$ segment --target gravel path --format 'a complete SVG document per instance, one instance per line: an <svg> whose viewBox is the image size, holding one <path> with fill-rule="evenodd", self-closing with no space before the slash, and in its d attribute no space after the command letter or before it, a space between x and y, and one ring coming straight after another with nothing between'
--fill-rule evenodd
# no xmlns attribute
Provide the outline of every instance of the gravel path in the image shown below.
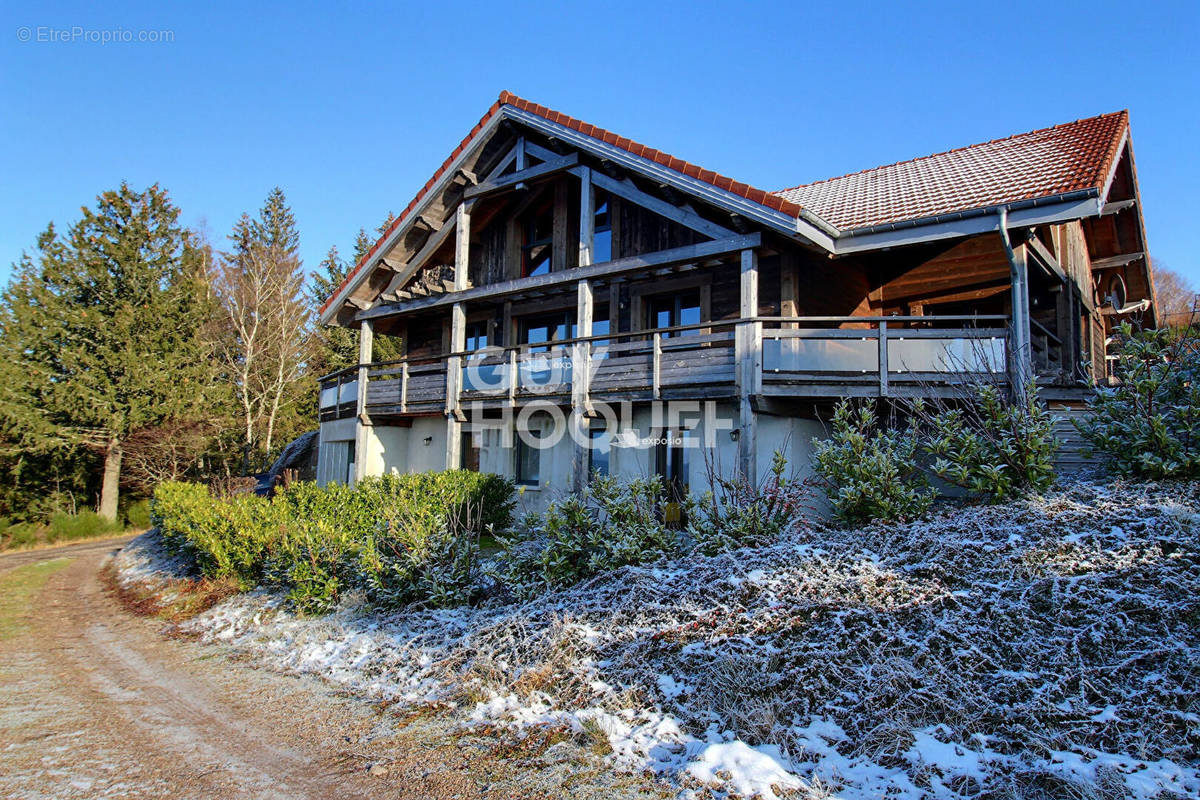
<svg viewBox="0 0 1200 800"><path fill-rule="evenodd" d="M385 709L334 694L315 680L274 674L229 660L219 650L164 635L160 622L130 615L104 590L98 572L113 543L88 543L39 553L40 560L67 557L75 559L51 576L29 607L21 632L0 644L0 796L26 798L300 798L365 797L427 798L670 797L663 788L612 773L582 745L568 741L553 747L516 751L484 735L466 735L444 714L404 721ZM0 558L0 571L13 567L13 555Z"/></svg>

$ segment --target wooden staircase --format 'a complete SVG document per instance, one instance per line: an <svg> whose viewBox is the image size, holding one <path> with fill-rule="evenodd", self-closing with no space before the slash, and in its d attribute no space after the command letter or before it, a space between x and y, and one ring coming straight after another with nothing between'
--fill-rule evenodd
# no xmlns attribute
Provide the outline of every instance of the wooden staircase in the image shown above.
<svg viewBox="0 0 1200 800"><path fill-rule="evenodd" d="M1054 427L1054 431L1060 443L1059 449L1055 457L1055 468L1059 475L1067 476L1084 472L1103 472L1105 468L1104 456L1090 453L1090 445L1074 426L1073 421L1083 422L1091 414L1085 407L1051 406L1050 410L1057 418Z"/></svg>

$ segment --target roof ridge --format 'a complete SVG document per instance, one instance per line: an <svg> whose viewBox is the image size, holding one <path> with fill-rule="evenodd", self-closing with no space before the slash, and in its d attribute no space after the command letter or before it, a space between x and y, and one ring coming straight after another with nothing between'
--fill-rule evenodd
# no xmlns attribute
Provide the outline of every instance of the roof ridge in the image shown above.
<svg viewBox="0 0 1200 800"><path fill-rule="evenodd" d="M1032 135L1041 134L1063 128L1110 117L1123 115L1128 118L1128 109L1119 110L1027 131L955 148L850 172L844 174L776 190L773 194L780 195L799 189L807 188L855 176L934 158Z"/></svg>

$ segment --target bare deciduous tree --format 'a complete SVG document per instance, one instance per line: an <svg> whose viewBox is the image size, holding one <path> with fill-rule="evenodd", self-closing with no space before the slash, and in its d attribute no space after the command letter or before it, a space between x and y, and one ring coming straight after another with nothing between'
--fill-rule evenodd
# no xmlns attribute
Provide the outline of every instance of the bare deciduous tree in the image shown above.
<svg viewBox="0 0 1200 800"><path fill-rule="evenodd" d="M1188 279L1181 274L1164 266L1155 260L1153 274L1156 300L1161 324L1168 325L1186 325L1191 321L1196 308L1197 292Z"/></svg>
<svg viewBox="0 0 1200 800"><path fill-rule="evenodd" d="M223 254L216 271L215 288L228 329L219 349L239 408L246 452L257 450L270 454L281 410L296 398L302 387L303 373L310 345L310 316L303 290L303 272L294 248L258 234L257 226L244 216L234 231L234 251Z"/></svg>

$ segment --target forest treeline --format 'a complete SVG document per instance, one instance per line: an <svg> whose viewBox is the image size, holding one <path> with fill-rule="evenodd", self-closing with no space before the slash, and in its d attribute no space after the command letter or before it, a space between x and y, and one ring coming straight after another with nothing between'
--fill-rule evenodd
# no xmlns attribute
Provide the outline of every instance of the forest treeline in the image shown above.
<svg viewBox="0 0 1200 800"><path fill-rule="evenodd" d="M299 231L282 189L273 189L257 213L243 215L221 243L180 225L180 209L157 184L141 191L124 184L103 194L65 231L51 223L19 260L0 301L0 518L31 523L91 508L107 519L117 519L125 503L147 496L158 482L188 478L201 480L259 472L298 434L316 428L316 378L357 361L357 332L316 325L316 310L373 242L365 228L360 231L348 262L333 246L315 270L307 274L298 254Z"/></svg>

